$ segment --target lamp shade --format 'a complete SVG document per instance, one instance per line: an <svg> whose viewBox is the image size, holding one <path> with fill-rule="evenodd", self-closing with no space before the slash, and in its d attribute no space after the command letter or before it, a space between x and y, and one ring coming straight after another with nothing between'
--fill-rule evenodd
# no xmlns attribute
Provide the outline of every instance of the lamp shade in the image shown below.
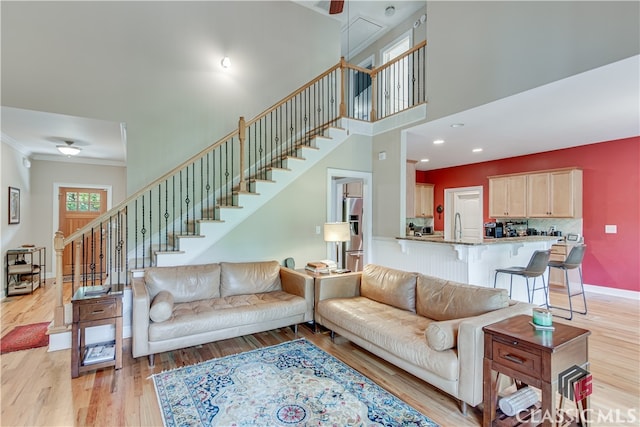
<svg viewBox="0 0 640 427"><path fill-rule="evenodd" d="M329 242L342 242L350 240L350 228L348 222L336 222L334 223L325 223L324 228L324 241Z"/></svg>

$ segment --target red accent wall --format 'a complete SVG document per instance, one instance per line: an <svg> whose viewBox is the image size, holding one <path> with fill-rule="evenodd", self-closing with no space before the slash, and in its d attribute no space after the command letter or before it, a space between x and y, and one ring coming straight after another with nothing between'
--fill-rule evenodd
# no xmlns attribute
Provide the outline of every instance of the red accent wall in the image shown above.
<svg viewBox="0 0 640 427"><path fill-rule="evenodd" d="M588 246L583 265L584 282L588 284L635 291L640 291L640 137L629 138L587 145L578 147L430 171L417 171L416 181L434 184L434 203L444 205L444 189L451 188L484 185L483 215L488 221L488 176L569 167L577 167L583 169L583 235ZM435 214L434 223L435 230L443 230L445 219ZM605 224L617 224L617 234L605 234Z"/></svg>

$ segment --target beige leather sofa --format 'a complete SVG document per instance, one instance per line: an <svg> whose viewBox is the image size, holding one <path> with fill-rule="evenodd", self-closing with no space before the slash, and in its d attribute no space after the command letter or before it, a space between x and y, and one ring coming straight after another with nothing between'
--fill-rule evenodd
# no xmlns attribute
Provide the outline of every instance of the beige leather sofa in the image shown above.
<svg viewBox="0 0 640 427"><path fill-rule="evenodd" d="M232 263L227 262L171 267L150 267L132 274L133 301L132 314L132 357L149 356L149 365L154 366L154 354L263 331L294 325L297 333L297 324L313 320L313 279L309 276L281 266L275 261L262 262Z"/></svg>
<svg viewBox="0 0 640 427"><path fill-rule="evenodd" d="M482 402L483 384L483 355L484 347L482 327L518 314L531 314L533 305L509 300L506 290L460 284L416 273L411 273L371 264L364 266L364 272L321 278L316 281L315 296L315 321L334 332L458 399L465 414L467 404L474 406Z"/></svg>

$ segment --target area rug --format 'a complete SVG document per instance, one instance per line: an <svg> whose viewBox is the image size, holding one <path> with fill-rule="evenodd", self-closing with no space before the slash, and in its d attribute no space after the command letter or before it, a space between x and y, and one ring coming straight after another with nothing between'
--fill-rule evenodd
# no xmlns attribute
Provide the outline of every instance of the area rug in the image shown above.
<svg viewBox="0 0 640 427"><path fill-rule="evenodd" d="M328 426L438 426L434 422L353 369L304 339L299 339L285 343L208 361L198 364L152 375L165 426Z"/></svg>
<svg viewBox="0 0 640 427"><path fill-rule="evenodd" d="M19 326L16 327L0 339L0 354L3 354L16 351L41 347L49 345L49 337L46 332L51 322L41 322L43 323L38 323Z"/></svg>

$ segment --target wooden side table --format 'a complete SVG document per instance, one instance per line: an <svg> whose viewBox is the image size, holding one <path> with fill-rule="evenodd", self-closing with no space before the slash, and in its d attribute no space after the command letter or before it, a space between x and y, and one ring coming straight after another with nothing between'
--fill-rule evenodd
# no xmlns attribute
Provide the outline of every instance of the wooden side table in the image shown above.
<svg viewBox="0 0 640 427"><path fill-rule="evenodd" d="M81 287L72 298L73 313L71 355L71 378L77 378L81 373L101 368L113 366L117 369L122 369L122 293L111 293L95 296L87 296ZM88 350L99 348L95 344L86 345L86 328L101 325L115 325L115 336L113 340L106 343L99 343L105 346L113 346L113 357L106 360L98 356L94 361L86 359Z"/></svg>
<svg viewBox="0 0 640 427"><path fill-rule="evenodd" d="M483 427L491 427L496 419L498 390L496 377L491 374L494 371L541 390L542 398L540 420L543 426L555 425L557 418L556 400L558 389L558 374L575 365L588 371L588 337L591 331L559 323L554 323L555 331L538 331L529 323L533 317L526 315L519 315L484 327L484 358ZM582 400L582 411L587 414L588 404L588 397Z"/></svg>

